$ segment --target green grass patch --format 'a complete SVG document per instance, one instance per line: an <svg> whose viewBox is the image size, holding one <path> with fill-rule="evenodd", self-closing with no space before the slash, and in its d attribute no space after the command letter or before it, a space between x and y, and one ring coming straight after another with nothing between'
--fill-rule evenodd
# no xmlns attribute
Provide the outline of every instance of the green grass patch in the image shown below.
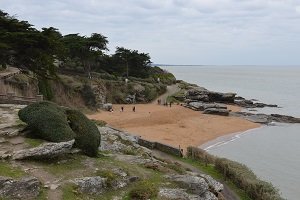
<svg viewBox="0 0 300 200"><path fill-rule="evenodd" d="M37 196L36 200L47 200L48 199L47 194L47 190L44 188L43 187L40 191L39 195Z"/></svg>
<svg viewBox="0 0 300 200"><path fill-rule="evenodd" d="M53 160L45 161L43 163L45 170L54 175L61 176L68 176L69 173L72 173L72 171L77 170L84 169L84 166L82 162L83 162L84 156L75 155L77 156L75 157L68 158L65 160L61 160L53 162Z"/></svg>
<svg viewBox="0 0 300 200"><path fill-rule="evenodd" d="M44 140L40 139L29 138L25 138L25 143L27 143L31 148L36 147L44 143Z"/></svg>
<svg viewBox="0 0 300 200"><path fill-rule="evenodd" d="M72 184L65 184L62 188L63 195L62 196L64 200L82 200L83 198L78 195L74 185Z"/></svg>
<svg viewBox="0 0 300 200"><path fill-rule="evenodd" d="M27 174L19 168L11 166L10 164L6 162L0 161L0 176L2 176L14 178L19 178L25 175Z"/></svg>
<svg viewBox="0 0 300 200"><path fill-rule="evenodd" d="M107 178L107 184L110 188L112 186L113 182L117 180L120 177L111 170L107 169L105 170L101 170L96 172L96 175L101 177L103 178Z"/></svg>

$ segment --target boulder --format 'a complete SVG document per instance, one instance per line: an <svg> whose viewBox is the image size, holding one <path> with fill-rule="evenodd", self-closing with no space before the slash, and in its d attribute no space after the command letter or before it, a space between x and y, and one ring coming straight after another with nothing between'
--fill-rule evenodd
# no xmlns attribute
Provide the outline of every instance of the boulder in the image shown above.
<svg viewBox="0 0 300 200"><path fill-rule="evenodd" d="M105 103L107 104L103 104L103 109L107 111L113 110L112 109L112 104L110 103Z"/></svg>
<svg viewBox="0 0 300 200"><path fill-rule="evenodd" d="M208 108L204 110L203 114L211 114L216 115L227 116L229 115L229 111L226 109L224 109L220 108L222 109L216 108Z"/></svg>
<svg viewBox="0 0 300 200"><path fill-rule="evenodd" d="M91 177L77 178L73 181L72 182L76 185L78 186L78 190L82 193L91 194L100 194L104 191L107 186L107 178L103 178L99 176L95 176L97 177Z"/></svg>
<svg viewBox="0 0 300 200"><path fill-rule="evenodd" d="M188 194L185 189L173 188L161 188L159 191L158 197L167 200L200 200L200 197L197 195Z"/></svg>
<svg viewBox="0 0 300 200"><path fill-rule="evenodd" d="M199 101L208 102L213 102L230 103L234 103L236 93L226 93L216 92L210 91L204 88L198 87L200 88L195 88L191 89L186 92L186 99Z"/></svg>
<svg viewBox="0 0 300 200"><path fill-rule="evenodd" d="M192 194L195 194L201 196L205 194L209 189L209 186L204 178L196 176L190 175L168 175L165 177L181 185L185 188L189 190Z"/></svg>
<svg viewBox="0 0 300 200"><path fill-rule="evenodd" d="M210 176L205 174L201 174L197 175L205 179L211 189L213 189L214 194L215 193L223 191L224 187L223 184L222 184L214 179Z"/></svg>
<svg viewBox="0 0 300 200"><path fill-rule="evenodd" d="M46 159L55 157L59 156L63 154L70 153L70 151L75 141L76 140L72 140L67 142L53 143L49 143L43 144L35 148L26 149L18 151L13 152L12 157L14 160L33 159Z"/></svg>
<svg viewBox="0 0 300 200"><path fill-rule="evenodd" d="M211 108L226 109L227 109L227 106L226 106L222 104L212 103L196 102L191 102L189 103L185 106L194 110L200 111L204 111L206 109Z"/></svg>
<svg viewBox="0 0 300 200"><path fill-rule="evenodd" d="M293 117L291 116L276 114L266 115L268 114L260 114L262 113L257 114L244 112L235 112L230 114L233 116L240 117L241 117L255 123L268 124L272 122L285 123L300 123L300 118Z"/></svg>
<svg viewBox="0 0 300 200"><path fill-rule="evenodd" d="M0 151L0 160L4 159L8 159L13 155L8 151Z"/></svg>
<svg viewBox="0 0 300 200"><path fill-rule="evenodd" d="M15 180L11 178L5 177L0 177L0 199L24 199L28 200L32 199L36 199L40 192L41 183L39 182L37 178L33 177L29 177L23 178L20 180Z"/></svg>

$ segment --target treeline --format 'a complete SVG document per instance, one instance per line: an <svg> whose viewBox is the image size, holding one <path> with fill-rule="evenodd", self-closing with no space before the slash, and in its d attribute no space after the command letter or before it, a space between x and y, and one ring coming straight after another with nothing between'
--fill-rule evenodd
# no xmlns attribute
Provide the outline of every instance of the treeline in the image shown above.
<svg viewBox="0 0 300 200"><path fill-rule="evenodd" d="M55 77L58 68L84 72L90 79L92 71L99 72L106 72L116 76L146 78L157 76L157 74L164 74L165 72L159 68L154 68L150 67L151 61L149 54L140 52L136 50L132 50L121 47L117 47L115 53L111 55L107 54L109 40L104 35L97 33L93 33L89 36L83 36L77 33L74 34L62 35L58 29L52 27L48 28L42 28L42 30L37 30L33 25L26 21L19 20L0 10L0 66L4 68L9 65L15 66L23 70L28 70L33 72L37 75L39 79L49 79Z"/></svg>

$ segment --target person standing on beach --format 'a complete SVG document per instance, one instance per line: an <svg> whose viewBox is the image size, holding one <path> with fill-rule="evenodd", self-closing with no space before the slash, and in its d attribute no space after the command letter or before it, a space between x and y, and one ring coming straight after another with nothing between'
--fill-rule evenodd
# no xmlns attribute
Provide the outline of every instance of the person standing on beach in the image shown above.
<svg viewBox="0 0 300 200"><path fill-rule="evenodd" d="M124 107L122 105L121 110L122 113L124 111Z"/></svg>
<svg viewBox="0 0 300 200"><path fill-rule="evenodd" d="M137 111L136 110L135 105L133 108L133 112Z"/></svg>

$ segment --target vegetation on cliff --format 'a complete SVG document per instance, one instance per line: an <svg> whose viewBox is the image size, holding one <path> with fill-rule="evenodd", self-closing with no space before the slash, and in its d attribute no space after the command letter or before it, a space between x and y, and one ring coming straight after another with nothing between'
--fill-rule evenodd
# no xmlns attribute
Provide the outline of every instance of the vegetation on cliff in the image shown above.
<svg viewBox="0 0 300 200"><path fill-rule="evenodd" d="M93 33L89 36L82 36L79 34L74 34L62 35L55 27L44 28L37 30L33 25L26 21L19 20L0 10L0 65L3 68L10 65L15 66L24 71L29 72L33 72L35 78L38 83L39 92L43 94L46 99L60 103L58 99L60 95L53 84L60 80L57 74L63 74L70 77L78 77L83 84L82 91L74 91L79 94L87 107L95 107L93 96L94 91L91 90L95 80L105 80L106 84L113 86L116 94L111 96L110 102L125 103L127 95L134 95L136 92L129 89L119 89L118 85L124 85L125 79L129 79L130 87L135 84L142 84L145 89L141 93L142 98L139 98L140 102L146 102L151 101L163 91L166 84L171 84L176 81L173 75L157 67L151 67L151 58L149 54L121 47L117 47L115 53L109 55L107 46L109 42L106 36L99 33Z"/></svg>
<svg viewBox="0 0 300 200"><path fill-rule="evenodd" d="M44 102L35 103L28 106L20 110L18 114L20 119L26 123L34 136L48 141L55 142L69 141L70 140L75 139L75 145L83 151L87 155L92 157L97 156L99 144L100 146L101 136L94 122L91 121L79 111L61 107L54 103L46 101L42 101Z"/></svg>

